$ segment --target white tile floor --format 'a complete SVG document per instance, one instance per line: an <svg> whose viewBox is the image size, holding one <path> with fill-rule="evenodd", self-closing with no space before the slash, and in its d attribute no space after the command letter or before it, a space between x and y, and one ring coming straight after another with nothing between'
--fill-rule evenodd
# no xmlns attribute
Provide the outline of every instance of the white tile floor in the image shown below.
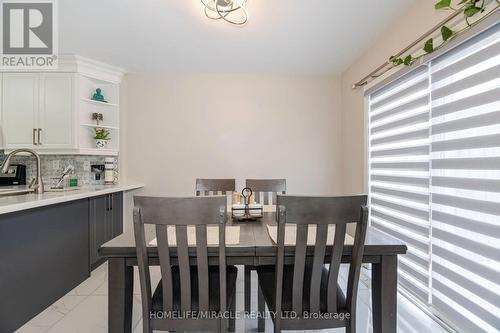
<svg viewBox="0 0 500 333"><path fill-rule="evenodd" d="M16 333L107 333L107 264L103 264L92 272L91 277L77 287L19 329ZM425 333L429 332L438 333L446 331L423 312L404 297L399 295L398 302L398 333ZM369 288L369 278L364 274L359 291L357 319L358 331L364 333L372 332L371 315L371 292ZM142 333L140 289L137 282L138 278L136 270L134 290L133 325L133 333ZM236 324L236 332L256 332L257 324L256 320L239 320ZM237 310L243 311L244 289L241 270L238 275L237 292ZM159 279L159 270L152 270L152 279L156 284ZM344 328L320 331L330 333L345 332ZM272 332L272 323L270 319L266 324L266 332ZM252 307L256 308L256 292L252 296ZM252 279L253 284L252 290L256 290L256 280L255 275Z"/></svg>

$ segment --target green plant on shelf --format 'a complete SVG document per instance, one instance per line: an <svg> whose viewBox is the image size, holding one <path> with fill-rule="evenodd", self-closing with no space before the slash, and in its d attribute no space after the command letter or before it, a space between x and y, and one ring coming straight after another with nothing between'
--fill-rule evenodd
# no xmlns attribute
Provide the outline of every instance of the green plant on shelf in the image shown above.
<svg viewBox="0 0 500 333"><path fill-rule="evenodd" d="M94 129L94 139L97 140L110 140L110 136L109 138L110 133L108 129L98 127Z"/></svg>

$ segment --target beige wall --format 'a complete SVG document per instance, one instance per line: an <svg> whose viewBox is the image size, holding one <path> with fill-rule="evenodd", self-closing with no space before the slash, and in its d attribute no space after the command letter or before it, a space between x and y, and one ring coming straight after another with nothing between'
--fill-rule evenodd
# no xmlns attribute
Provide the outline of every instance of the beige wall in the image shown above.
<svg viewBox="0 0 500 333"><path fill-rule="evenodd" d="M388 57L404 48L451 13L444 11L435 11L434 6L435 0L417 0L415 4L390 27L368 50L343 73L341 77L342 123L341 129L342 133L342 168L343 190L345 194L364 192L366 191L365 173L366 157L365 115L363 89L352 90L351 85L360 79L384 62Z"/></svg>
<svg viewBox="0 0 500 333"><path fill-rule="evenodd" d="M341 189L339 152L340 142L340 79L332 76L200 75L127 75L122 88L122 147L121 162L122 178L146 183L145 193L153 195L193 195L196 177L219 178L236 178L240 190L245 178L267 178L282 177L287 178L289 192L304 194L337 194Z"/></svg>
<svg viewBox="0 0 500 333"><path fill-rule="evenodd" d="M315 194L343 194L366 192L365 169L365 117L363 89L351 90L352 84L395 53L410 43L449 14L445 11L434 11L434 0L419 0L403 15L357 60L339 78L330 76L240 75L127 75L122 88L122 139L121 167L123 179L140 181L146 184L146 193L157 195L192 195L195 177L233 177L238 179L238 188L242 188L245 177L287 177L290 193Z"/></svg>

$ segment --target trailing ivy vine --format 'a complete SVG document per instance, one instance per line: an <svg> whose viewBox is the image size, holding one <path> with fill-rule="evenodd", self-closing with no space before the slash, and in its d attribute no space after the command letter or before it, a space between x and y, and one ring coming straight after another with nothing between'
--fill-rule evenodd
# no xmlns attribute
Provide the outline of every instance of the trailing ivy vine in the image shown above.
<svg viewBox="0 0 500 333"><path fill-rule="evenodd" d="M460 34L487 17L497 10L500 6L500 0L496 0L496 5L486 13L486 0L461 0L457 3L457 7L453 6L451 0L441 0L435 4L435 9L440 10L449 10L463 13L466 22L466 26L459 30L454 31L448 26L444 25L440 28L441 38L440 44L436 45L434 38L429 38L424 44L421 50L415 54L411 54L401 57L390 56L389 61L393 64L388 70L401 65L409 66L422 57L439 49L449 41ZM478 18L471 22L474 17Z"/></svg>

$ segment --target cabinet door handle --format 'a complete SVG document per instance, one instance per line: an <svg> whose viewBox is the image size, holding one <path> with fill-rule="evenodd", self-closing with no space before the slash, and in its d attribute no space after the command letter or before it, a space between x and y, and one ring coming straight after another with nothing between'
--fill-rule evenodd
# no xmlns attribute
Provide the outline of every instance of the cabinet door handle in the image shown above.
<svg viewBox="0 0 500 333"><path fill-rule="evenodd" d="M112 209L112 207L111 194L107 194L106 197L106 204L107 208L106 209L107 211L111 211Z"/></svg>
<svg viewBox="0 0 500 333"><path fill-rule="evenodd" d="M37 129L33 128L33 136L32 134L33 145L37 145L36 141L35 140L36 133Z"/></svg>
<svg viewBox="0 0 500 333"><path fill-rule="evenodd" d="M110 194L110 210L113 210L114 206L114 195L112 194Z"/></svg>
<svg viewBox="0 0 500 333"><path fill-rule="evenodd" d="M38 128L38 145L42 145L41 139L41 135L42 129L40 128Z"/></svg>

